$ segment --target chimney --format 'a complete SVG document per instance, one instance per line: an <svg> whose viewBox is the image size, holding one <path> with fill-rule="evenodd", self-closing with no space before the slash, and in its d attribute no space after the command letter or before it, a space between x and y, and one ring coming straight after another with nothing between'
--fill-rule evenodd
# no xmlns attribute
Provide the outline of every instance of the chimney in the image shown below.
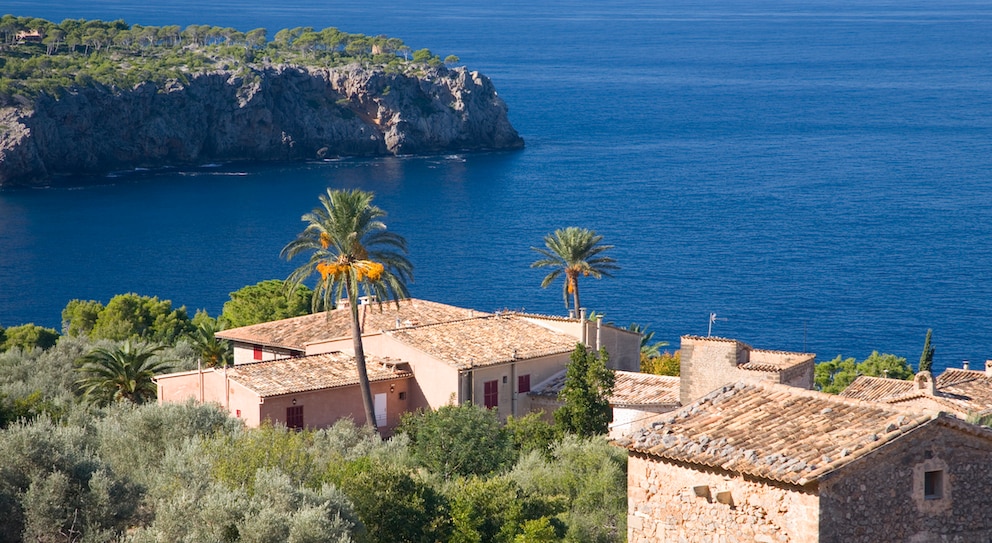
<svg viewBox="0 0 992 543"><path fill-rule="evenodd" d="M988 360L986 360L985 367L985 373L987 377L992 377L992 359Z"/></svg>
<svg viewBox="0 0 992 543"><path fill-rule="evenodd" d="M581 336L580 340L583 345L588 345L588 323L586 313L586 308L579 308L579 318L581 326Z"/></svg>
<svg viewBox="0 0 992 543"><path fill-rule="evenodd" d="M934 396L936 391L935 382L930 372L926 371L918 372L914 378L914 382L916 390L920 391L929 396Z"/></svg>
<svg viewBox="0 0 992 543"><path fill-rule="evenodd" d="M967 360L963 360L962 364L962 368L965 370L969 370L969 361Z"/></svg>
<svg viewBox="0 0 992 543"><path fill-rule="evenodd" d="M603 316L598 314L596 325L596 350L602 348L602 341L601 343L602 335L602 326Z"/></svg>
<svg viewBox="0 0 992 543"><path fill-rule="evenodd" d="M342 298L337 302L336 307L336 309L346 309L350 308L350 300L346 298Z"/></svg>

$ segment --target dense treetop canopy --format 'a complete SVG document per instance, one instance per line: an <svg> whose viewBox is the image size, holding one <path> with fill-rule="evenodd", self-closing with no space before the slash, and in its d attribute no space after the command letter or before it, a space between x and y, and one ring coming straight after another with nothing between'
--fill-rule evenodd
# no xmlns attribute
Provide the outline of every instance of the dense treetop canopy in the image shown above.
<svg viewBox="0 0 992 543"><path fill-rule="evenodd" d="M14 95L35 96L42 92L57 95L72 87L99 84L127 89L145 81L161 85L170 80L185 82L190 75L215 70L232 70L246 76L263 67L280 63L327 67L358 63L399 71L422 69L426 65L440 65L442 60L425 48L414 52L398 38L347 33L331 27L319 30L309 27L282 29L271 35L265 27L244 31L228 27L196 25L145 26L118 21L67 19L57 23L38 18L9 15L0 18L0 97L7 99ZM457 62L457 57L449 56L448 60Z"/></svg>

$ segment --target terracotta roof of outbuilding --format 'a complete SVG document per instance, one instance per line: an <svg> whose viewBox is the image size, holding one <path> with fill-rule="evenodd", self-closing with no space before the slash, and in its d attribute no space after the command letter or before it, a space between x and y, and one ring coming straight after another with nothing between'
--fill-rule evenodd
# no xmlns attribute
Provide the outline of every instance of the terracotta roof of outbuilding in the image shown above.
<svg viewBox="0 0 992 543"><path fill-rule="evenodd" d="M676 405L680 402L680 377L654 375L646 373L622 371L616 371L616 380L614 390L609 402L616 406Z"/></svg>
<svg viewBox="0 0 992 543"><path fill-rule="evenodd" d="M238 365L227 370L229 379L242 385L264 397L275 396L359 384L356 361L353 356L338 352L303 357L289 358ZM411 377L413 372L394 368L395 361L383 358L366 356L366 364L369 382Z"/></svg>
<svg viewBox="0 0 992 543"><path fill-rule="evenodd" d="M577 341L573 336L557 332L509 314L502 314L478 318L392 330L386 333L398 340L435 357L459 369L466 369L570 352L575 348Z"/></svg>
<svg viewBox="0 0 992 543"><path fill-rule="evenodd" d="M639 372L615 371L616 379L613 393L609 400L611 405L627 407L646 406L679 405L680 377L662 376ZM564 385L566 372L561 371L531 389L530 395L556 399Z"/></svg>
<svg viewBox="0 0 992 543"><path fill-rule="evenodd" d="M912 381L876 377L860 376L847 387L840 395L846 397L892 404L903 403L921 399L926 399L941 407L963 414L982 414L992 411L992 378L983 371L979 371L950 368L935 379L935 394L931 396L923 391L917 390Z"/></svg>
<svg viewBox="0 0 992 543"><path fill-rule="evenodd" d="M631 450L672 460L708 466L791 484L806 485L934 419L935 414L897 408L889 405L865 402L777 384L752 384L738 383L720 388L703 398L670 414L651 427L616 441Z"/></svg>
<svg viewBox="0 0 992 543"><path fill-rule="evenodd" d="M307 344L351 336L351 315L349 307L330 311L231 329L216 333L218 338L253 344L280 347L304 352ZM452 321L487 314L482 312L419 299L406 299L400 301L399 307L393 302L374 303L360 306L360 317L363 323L363 335L401 327Z"/></svg>

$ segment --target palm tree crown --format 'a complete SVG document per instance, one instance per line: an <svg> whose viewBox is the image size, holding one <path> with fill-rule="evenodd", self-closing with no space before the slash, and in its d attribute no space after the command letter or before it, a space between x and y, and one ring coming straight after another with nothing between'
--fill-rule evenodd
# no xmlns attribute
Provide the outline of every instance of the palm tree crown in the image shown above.
<svg viewBox="0 0 992 543"><path fill-rule="evenodd" d="M601 254L610 249L613 245L601 245L602 237L591 230L577 227L568 227L544 236L545 248L532 247L532 249L545 257L531 264L531 268L549 267L554 269L544 277L541 287L546 288L561 275L565 276L563 295L566 309L569 309L569 294L572 298L574 311L578 312L580 305L578 283L579 276L591 276L595 278L612 277L611 271L619 269L613 258Z"/></svg>
<svg viewBox="0 0 992 543"><path fill-rule="evenodd" d="M353 344L368 425L376 427L370 387L367 375L358 314L358 297L360 289L368 294L373 294L379 302L391 299L397 301L408 296L406 282L412 280L412 265L406 257L407 248L405 238L386 230L386 225L380 220L387 213L372 204L374 193L358 190L328 190L319 197L321 205L301 217L307 226L295 239L283 248L281 256L289 260L301 253L311 253L308 261L292 272L286 281L289 288L295 288L315 274L319 274L318 285L313 289L312 306L313 311L331 308L345 296L351 303Z"/></svg>
<svg viewBox="0 0 992 543"><path fill-rule="evenodd" d="M128 340L121 345L112 349L104 348L97 348L77 360L77 371L83 376L76 382L84 398L93 403L102 406L118 401L129 401L140 404L155 399L157 395L157 387L153 380L154 376L167 370L171 364L167 361L153 358L164 347L138 344Z"/></svg>

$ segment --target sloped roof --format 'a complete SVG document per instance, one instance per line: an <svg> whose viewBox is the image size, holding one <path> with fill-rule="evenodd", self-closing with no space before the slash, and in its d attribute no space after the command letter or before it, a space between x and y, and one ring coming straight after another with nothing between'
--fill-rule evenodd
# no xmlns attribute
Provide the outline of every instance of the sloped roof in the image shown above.
<svg viewBox="0 0 992 543"><path fill-rule="evenodd" d="M680 381L679 377L662 376L639 372L615 371L616 379L613 393L609 398L610 405L627 407L646 406L679 405ZM566 372L561 371L531 389L530 395L556 399L564 385Z"/></svg>
<svg viewBox="0 0 992 543"><path fill-rule="evenodd" d="M963 414L977 414L992 411L992 378L983 371L979 371L950 368L935 379L935 391L932 396L917 388L913 381L876 377L860 376L847 387L840 395L845 397L891 404L905 403L915 400L926 399L941 407Z"/></svg>
<svg viewBox="0 0 992 543"><path fill-rule="evenodd" d="M504 314L390 330L387 334L406 344L431 355L458 369L467 369L569 352L575 349L578 340L572 336L557 332L509 314Z"/></svg>
<svg viewBox="0 0 992 543"><path fill-rule="evenodd" d="M616 371L616 381L613 393L610 399L610 403L616 406L678 405L680 400L680 377L654 375L646 373L622 371Z"/></svg>
<svg viewBox="0 0 992 543"><path fill-rule="evenodd" d="M862 375L857 377L847 388L840 392L839 396L869 401L883 401L887 399L912 393L915 388L913 381L897 379L867 376Z"/></svg>
<svg viewBox="0 0 992 543"><path fill-rule="evenodd" d="M937 415L851 399L772 383L752 384L738 383L723 387L662 419L651 428L638 431L615 442L631 450L667 459L723 469L790 484L805 485L934 420ZM974 432L989 436L988 431L975 427Z"/></svg>
<svg viewBox="0 0 992 543"><path fill-rule="evenodd" d="M307 344L351 336L351 315L349 307L330 311L231 329L218 332L216 336L223 339L253 344L280 347L304 352ZM360 318L363 324L363 335L401 327L452 321L487 314L477 311L419 299L400 300L399 307L393 302L360 306Z"/></svg>
<svg viewBox="0 0 992 543"><path fill-rule="evenodd" d="M229 379L240 384L264 397L275 396L358 384L359 380L356 362L353 356L338 352L237 365L227 370ZM366 364L368 376L370 382L409 377L413 375L410 371L397 369L392 366L395 361L378 357L366 356Z"/></svg>

